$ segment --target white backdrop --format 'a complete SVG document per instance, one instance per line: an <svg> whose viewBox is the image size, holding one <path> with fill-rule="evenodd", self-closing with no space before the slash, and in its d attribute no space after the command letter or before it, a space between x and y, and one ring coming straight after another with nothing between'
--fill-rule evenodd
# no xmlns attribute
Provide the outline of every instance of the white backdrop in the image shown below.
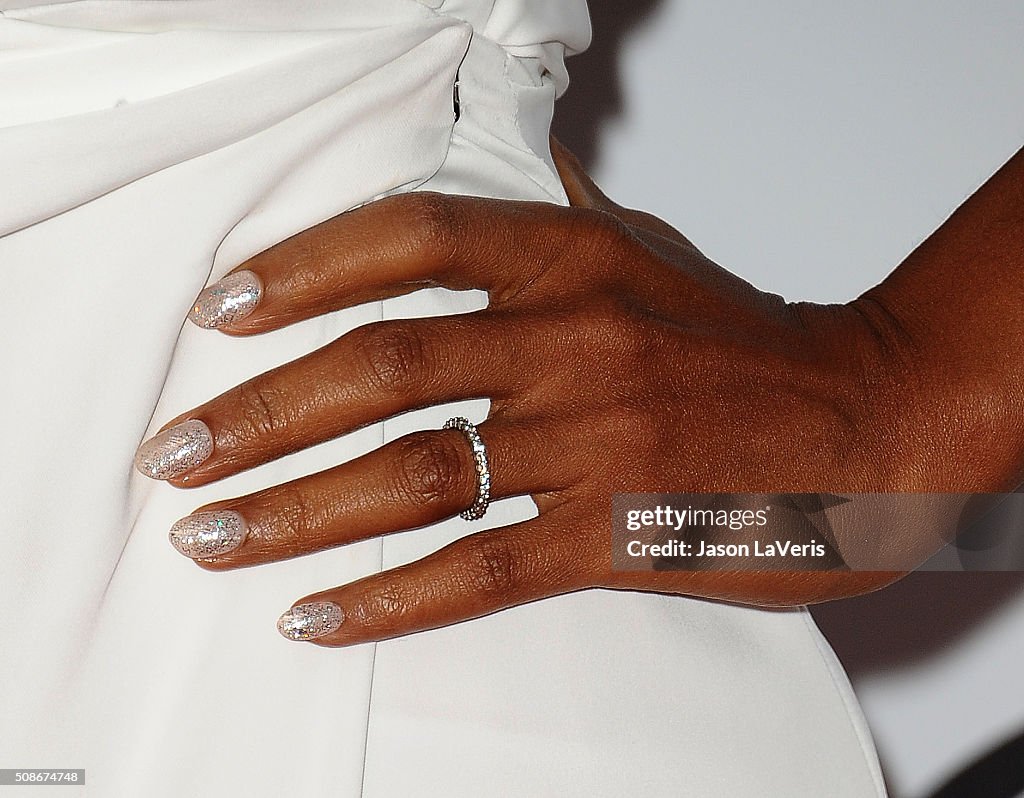
<svg viewBox="0 0 1024 798"><path fill-rule="evenodd" d="M657 213L684 231L708 256L766 289L795 299L846 300L879 281L1024 143L1024 4L1016 0L909 0L831 3L809 0L635 0L631 3L591 0L596 35L593 50L571 62L574 82L559 109L555 129L583 158L604 188L618 201ZM926 796L993 747L1024 732L1024 578L1018 575L919 575L880 595L829 606L817 615L848 667L874 732L894 798Z"/></svg>

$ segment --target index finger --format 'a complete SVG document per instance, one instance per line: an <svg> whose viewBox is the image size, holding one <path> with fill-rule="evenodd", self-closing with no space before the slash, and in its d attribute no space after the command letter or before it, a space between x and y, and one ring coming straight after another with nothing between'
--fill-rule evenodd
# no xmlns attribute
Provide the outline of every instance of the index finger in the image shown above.
<svg viewBox="0 0 1024 798"><path fill-rule="evenodd" d="M542 267L557 214L568 209L539 202L519 202L421 192L413 192L386 198L349 211L299 233L249 259L200 295L188 317L197 325L239 335L269 331L314 316L371 301L409 293L420 288L438 286L454 289L479 288L499 297L514 291Z"/></svg>

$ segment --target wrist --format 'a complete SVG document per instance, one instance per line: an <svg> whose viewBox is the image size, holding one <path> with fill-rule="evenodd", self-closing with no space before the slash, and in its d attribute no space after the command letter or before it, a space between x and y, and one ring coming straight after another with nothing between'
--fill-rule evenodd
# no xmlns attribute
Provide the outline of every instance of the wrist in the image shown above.
<svg viewBox="0 0 1024 798"><path fill-rule="evenodd" d="M1024 466L1024 411L1016 363L1004 363L1006 349L996 343L1000 331L991 329L983 336L963 334L965 320L946 306L914 301L884 283L845 305L850 316L864 389L874 396L867 400L884 449L895 459L892 476L894 492L996 492L1013 490L1019 483Z"/></svg>
<svg viewBox="0 0 1024 798"><path fill-rule="evenodd" d="M915 486L914 466L919 460L910 416L912 405L908 398L915 395L916 363L911 348L906 346L882 308L860 299L844 304L789 303L801 329L810 332L809 358L814 364L815 381L821 388L818 402L832 408L831 413L837 420L834 433L838 442L833 474L824 489L845 493L885 493L921 490Z"/></svg>

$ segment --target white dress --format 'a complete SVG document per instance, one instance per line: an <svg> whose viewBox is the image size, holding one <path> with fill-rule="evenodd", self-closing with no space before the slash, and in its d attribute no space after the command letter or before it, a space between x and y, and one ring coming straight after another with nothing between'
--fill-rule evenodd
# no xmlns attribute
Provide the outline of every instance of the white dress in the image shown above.
<svg viewBox="0 0 1024 798"><path fill-rule="evenodd" d="M416 188L566 203L546 146L553 102L567 84L563 55L586 47L590 29L583 0L92 0L52 5L0 0L0 295L3 443L0 471L0 767L86 768L86 787L35 788L96 796L370 796L713 796L858 797L884 794L872 745L844 674L805 611L768 612L656 595L589 590L404 639L336 651L287 641L275 630L276 617L297 598L424 555L462 534L534 515L529 498L501 501L476 525L459 519L290 561L220 574L202 571L168 544L167 527L202 503L247 492L342 462L413 429L438 427L451 415L485 418L486 399L407 414L211 486L188 492L146 480L131 468L135 446L166 420L242 381L376 319L466 311L484 306L483 293L433 290L347 310L253 339L233 339L183 322L198 291L247 257L313 224L382 195ZM458 69L462 116L454 122L453 85Z"/></svg>

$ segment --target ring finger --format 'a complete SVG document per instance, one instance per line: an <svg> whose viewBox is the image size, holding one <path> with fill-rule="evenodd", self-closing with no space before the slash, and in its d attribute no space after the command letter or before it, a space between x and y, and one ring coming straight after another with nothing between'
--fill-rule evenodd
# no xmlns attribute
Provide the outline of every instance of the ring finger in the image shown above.
<svg viewBox="0 0 1024 798"><path fill-rule="evenodd" d="M412 433L334 468L240 498L209 504L173 525L169 540L181 552L215 571L282 560L395 531L415 528L442 520L470 507L477 497L479 482L473 450L466 434L453 428ZM540 425L492 418L477 427L485 446L491 480L490 495L495 499L514 495L551 493L567 487L568 475L548 459L533 455L547 450L543 442L551 437Z"/></svg>

